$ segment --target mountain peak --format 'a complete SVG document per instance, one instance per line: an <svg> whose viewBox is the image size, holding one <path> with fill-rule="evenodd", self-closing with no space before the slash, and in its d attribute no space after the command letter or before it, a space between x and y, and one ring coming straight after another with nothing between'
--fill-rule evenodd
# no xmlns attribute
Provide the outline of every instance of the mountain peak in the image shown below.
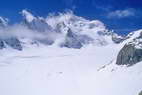
<svg viewBox="0 0 142 95"><path fill-rule="evenodd" d="M6 18L0 17L0 26L3 26L4 27L8 25L8 19Z"/></svg>
<svg viewBox="0 0 142 95"><path fill-rule="evenodd" d="M24 17L26 21L31 22L36 19L36 18L33 14L26 10L22 10L22 12L21 12L23 17Z"/></svg>

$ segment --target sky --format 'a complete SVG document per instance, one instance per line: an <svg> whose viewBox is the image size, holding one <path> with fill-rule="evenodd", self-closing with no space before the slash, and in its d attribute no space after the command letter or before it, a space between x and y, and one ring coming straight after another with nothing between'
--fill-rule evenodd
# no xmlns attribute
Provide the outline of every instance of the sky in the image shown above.
<svg viewBox="0 0 142 95"><path fill-rule="evenodd" d="M72 10L73 11L75 15L81 16L91 20L95 20L96 19L101 21L110 29L112 29L116 31L117 33L122 34L126 34L135 30L142 29L142 0L1 0L0 3L0 16L6 17L10 19L10 21L14 23L20 21L22 17L20 15L20 11L24 9L30 10L33 13L37 15L43 16L45 17L50 13L64 12L68 10Z"/></svg>

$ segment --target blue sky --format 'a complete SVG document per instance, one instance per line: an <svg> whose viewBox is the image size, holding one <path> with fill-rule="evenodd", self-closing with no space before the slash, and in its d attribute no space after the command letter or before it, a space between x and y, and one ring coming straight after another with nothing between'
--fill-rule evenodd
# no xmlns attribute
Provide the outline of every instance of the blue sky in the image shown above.
<svg viewBox="0 0 142 95"><path fill-rule="evenodd" d="M76 15L84 17L88 19L97 19L103 21L110 29L114 29L117 32L121 34L126 34L134 30L141 29L142 27L142 0L1 0L0 7L0 15L9 18L13 22L20 21L21 19L21 17L19 13L22 9L27 9L31 11L35 14L42 16L46 16L49 14L47 13L59 12L63 12L67 10L72 10Z"/></svg>

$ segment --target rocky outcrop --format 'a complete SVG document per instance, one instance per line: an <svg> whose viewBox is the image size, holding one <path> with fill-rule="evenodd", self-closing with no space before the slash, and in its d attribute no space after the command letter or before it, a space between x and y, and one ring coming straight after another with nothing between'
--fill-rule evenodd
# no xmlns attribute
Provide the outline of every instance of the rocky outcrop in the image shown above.
<svg viewBox="0 0 142 95"><path fill-rule="evenodd" d="M18 50L22 50L22 46L20 41L16 38L15 37L11 37L11 38L0 39L0 49L3 49L7 47L8 46L14 49Z"/></svg>
<svg viewBox="0 0 142 95"><path fill-rule="evenodd" d="M22 47L20 41L19 42L18 38L14 37L9 34L8 36L4 37L4 35L7 35L8 19L6 18L0 17L0 30L1 34L0 37L0 49L6 48L8 46L14 49L21 50L22 50Z"/></svg>
<svg viewBox="0 0 142 95"><path fill-rule="evenodd" d="M81 49L79 48L83 47L83 45L88 43L92 41L92 40L94 40L89 37L85 35L78 35L75 33L71 31L73 30L69 29L67 32L66 38L65 41L61 46L64 47L72 48Z"/></svg>
<svg viewBox="0 0 142 95"><path fill-rule="evenodd" d="M142 91L138 94L141 95L142 95Z"/></svg>
<svg viewBox="0 0 142 95"><path fill-rule="evenodd" d="M0 49L6 48L5 47L4 43L1 39L0 41Z"/></svg>
<svg viewBox="0 0 142 95"><path fill-rule="evenodd" d="M126 65L130 66L135 64L141 61L142 61L142 49L134 47L136 46L132 44L126 44L121 50L118 55L116 63L118 65Z"/></svg>
<svg viewBox="0 0 142 95"><path fill-rule="evenodd" d="M124 41L125 39L125 37L120 36L115 33L113 33L112 37L112 41L117 44L118 44Z"/></svg>
<svg viewBox="0 0 142 95"><path fill-rule="evenodd" d="M8 19L6 18L0 17L0 28L6 27L8 24Z"/></svg>
<svg viewBox="0 0 142 95"><path fill-rule="evenodd" d="M142 30L137 30L139 31L135 31L129 34L126 38L123 44L125 44L124 46L120 51L117 57L117 59L116 64L119 65L126 65L130 66L135 64L141 61L142 61Z"/></svg>
<svg viewBox="0 0 142 95"><path fill-rule="evenodd" d="M69 29L66 37L65 41L62 46L64 47L73 48L78 48L78 49L82 47L82 46L81 42L77 39L77 35L75 34Z"/></svg>
<svg viewBox="0 0 142 95"><path fill-rule="evenodd" d="M53 29L47 24L45 19L41 17L37 17L32 14L26 10L23 10L22 12L23 20L25 20L21 23L26 26L30 29L35 30L33 31L44 32L50 31Z"/></svg>
<svg viewBox="0 0 142 95"><path fill-rule="evenodd" d="M22 47L20 41L16 38L12 37L10 38L4 39L4 42L9 46L14 49L21 50L22 50Z"/></svg>

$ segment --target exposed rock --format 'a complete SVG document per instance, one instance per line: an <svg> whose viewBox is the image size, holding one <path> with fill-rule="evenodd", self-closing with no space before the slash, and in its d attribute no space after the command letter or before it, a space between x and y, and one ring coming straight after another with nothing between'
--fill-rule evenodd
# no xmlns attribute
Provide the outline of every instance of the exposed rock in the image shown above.
<svg viewBox="0 0 142 95"><path fill-rule="evenodd" d="M135 64L141 61L142 61L142 49L136 48L135 45L131 44L126 44L121 50L118 55L116 64L119 65L126 65L130 66Z"/></svg>
<svg viewBox="0 0 142 95"><path fill-rule="evenodd" d="M0 17L0 28L5 27L8 25L8 19L6 18Z"/></svg>
<svg viewBox="0 0 142 95"><path fill-rule="evenodd" d="M85 35L77 35L75 32L74 34L70 28L67 33L65 41L61 46L71 48L81 49L79 48L83 47L83 45L88 43L92 40L94 40Z"/></svg>
<svg viewBox="0 0 142 95"><path fill-rule="evenodd" d="M78 49L82 47L82 46L81 42L77 39L77 35L75 34L69 29L64 43L62 46L70 48L78 48Z"/></svg>
<svg viewBox="0 0 142 95"><path fill-rule="evenodd" d="M16 38L13 37L11 38L4 39L4 42L9 46L13 48L13 49L22 50L22 47L20 41Z"/></svg>
<svg viewBox="0 0 142 95"><path fill-rule="evenodd" d="M8 46L14 49L21 50L22 50L22 47L20 41L16 38L15 37L11 37L11 38L0 39L0 49L6 48Z"/></svg>
<svg viewBox="0 0 142 95"><path fill-rule="evenodd" d="M3 37L1 34L0 39L0 49L6 48L6 46L9 46L14 49L21 50L22 50L22 47L20 42L16 37L12 37L10 34L9 37ZM3 33L3 36L5 32L5 35L7 31L6 30L4 31L3 29L6 29L8 25L8 19L6 18L0 17L0 29L2 29L2 30L1 33L3 31L2 35Z"/></svg>
<svg viewBox="0 0 142 95"><path fill-rule="evenodd" d="M45 32L53 30L52 29L46 22L44 18L40 17L37 17L32 14L26 10L23 10L22 12L23 20L24 18L23 24L29 28L30 29L40 32Z"/></svg>
<svg viewBox="0 0 142 95"><path fill-rule="evenodd" d="M138 94L141 95L142 95L142 91Z"/></svg>
<svg viewBox="0 0 142 95"><path fill-rule="evenodd" d="M5 48L4 43L1 39L0 41L0 49L1 49Z"/></svg>
<svg viewBox="0 0 142 95"><path fill-rule="evenodd" d="M124 41L125 39L125 37L123 37L115 33L113 33L112 36L112 41L117 44L118 44Z"/></svg>

